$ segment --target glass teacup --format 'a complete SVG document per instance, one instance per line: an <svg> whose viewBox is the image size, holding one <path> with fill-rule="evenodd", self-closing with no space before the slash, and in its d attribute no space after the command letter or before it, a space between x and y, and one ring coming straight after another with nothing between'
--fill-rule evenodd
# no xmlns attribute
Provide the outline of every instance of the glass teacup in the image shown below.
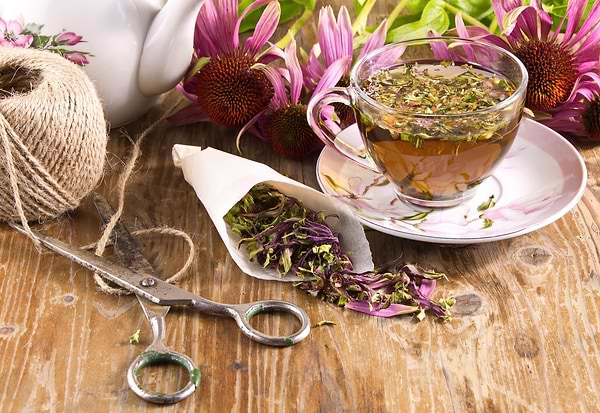
<svg viewBox="0 0 600 413"><path fill-rule="evenodd" d="M446 37L434 37L411 40L387 45L364 56L352 69L348 87L337 87L325 90L313 97L308 108L308 121L321 140L349 158L367 168L382 174L392 183L399 198L403 201L426 207L451 207L467 201L474 196L478 185L489 176L509 150L515 138L522 115L528 76L524 65L511 53L497 46L471 40ZM355 148L334 139L342 129L331 121L331 113L340 104L352 106L365 148Z"/></svg>

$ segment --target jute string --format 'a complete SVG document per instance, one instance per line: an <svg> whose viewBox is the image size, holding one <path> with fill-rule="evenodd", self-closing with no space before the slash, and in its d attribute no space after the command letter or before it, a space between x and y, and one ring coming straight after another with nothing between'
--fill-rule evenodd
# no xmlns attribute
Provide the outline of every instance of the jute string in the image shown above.
<svg viewBox="0 0 600 413"><path fill-rule="evenodd" d="M0 47L0 171L0 221L20 222L31 238L35 241L28 222L49 220L77 207L81 199L95 186L102 176L106 151L106 125L101 104L92 83L78 67L57 55L40 51Z"/></svg>
<svg viewBox="0 0 600 413"><path fill-rule="evenodd" d="M82 247L88 249L95 248L95 254L99 256L103 255L107 246L111 245L111 234L123 213L125 205L125 191L128 183L134 172L136 164L141 155L141 145L145 138L149 134L162 122L171 115L179 103L169 108L164 115L151 124L138 135L135 141L126 135L132 144L132 149L129 157L118 180L116 188L117 194L117 206L114 214L106 225L102 235L96 243ZM180 281L193 263L195 255L195 246L190 236L185 232L169 227L164 226L153 228L133 231L132 235L136 236L155 235L169 235L179 237L184 239L188 246L188 256L180 270L164 281L174 283ZM94 279L99 289L107 294L118 295L130 295L131 291L118 287L113 287L97 274L94 274Z"/></svg>
<svg viewBox="0 0 600 413"><path fill-rule="evenodd" d="M106 151L107 136L103 110L92 83L78 67L64 59L51 53L27 49L0 48L0 146L2 151L0 161L0 184L0 220L12 222L19 221L39 250L39 243L32 232L28 222L49 220L76 208L82 198L95 188L103 173ZM124 210L125 190L141 153L140 146L144 139L156 126L167 118L178 105L174 105L160 118L140 133L135 142L128 137L133 144L130 156L117 182L117 208L95 246L97 255L102 255L107 247L113 230ZM133 232L141 236L153 234L171 235L183 238L189 246L189 253L182 268L166 281L177 282L192 264L195 253L193 241L185 232L167 227L158 227ZM101 291L112 294L126 294L125 290L111 286L96 274L95 280Z"/></svg>

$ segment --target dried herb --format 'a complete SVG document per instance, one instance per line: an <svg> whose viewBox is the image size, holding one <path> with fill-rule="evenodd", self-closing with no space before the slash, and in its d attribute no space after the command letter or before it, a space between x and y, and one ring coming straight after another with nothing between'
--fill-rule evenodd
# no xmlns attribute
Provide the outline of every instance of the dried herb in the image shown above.
<svg viewBox="0 0 600 413"><path fill-rule="evenodd" d="M138 344L139 342L141 329L137 329L129 338L130 345L131 344Z"/></svg>
<svg viewBox="0 0 600 413"><path fill-rule="evenodd" d="M482 113L478 115L416 119L412 114L439 115L469 114L492 107L512 95L516 88L506 79L468 64L457 65L453 62L444 62L406 64L387 70L381 70L374 73L361 86L371 98L384 105L399 111L398 115L381 114L381 118L376 119L366 118L361 120L364 125L376 125L389 131L394 140L410 141L416 148L422 148L424 140L433 139L456 141L473 141L499 139L507 132L509 121L501 112ZM368 116L380 116L374 113Z"/></svg>
<svg viewBox="0 0 600 413"><path fill-rule="evenodd" d="M483 221L482 229L485 229L490 228L493 224L493 220L490 219L482 215L480 217Z"/></svg>
<svg viewBox="0 0 600 413"><path fill-rule="evenodd" d="M403 314L413 314L428 310L438 318L450 319L448 300L443 305L431 299L437 279L443 278L444 274L425 270L415 265L393 263L379 270L362 273L354 273L348 255L341 249L339 235L333 232L326 223L327 216L321 212L312 211L304 207L301 202L278 191L270 185L260 184L252 188L224 217L231 230L241 236L240 246L245 246L251 260L255 260L266 268L276 269L280 275L293 274L305 279L293 285L312 295L339 306L372 315L387 317Z"/></svg>
<svg viewBox="0 0 600 413"><path fill-rule="evenodd" d="M377 101L389 107L413 113L432 114L455 114L472 112L494 106L514 93L514 87L508 80L484 72L468 64L457 66L454 62L444 61L437 64L407 64L399 66L391 70L381 70L370 76L366 83L365 88L368 94Z"/></svg>
<svg viewBox="0 0 600 413"><path fill-rule="evenodd" d="M336 325L338 324L333 321L327 320L323 320L316 323L314 327L319 327L329 325Z"/></svg>
<svg viewBox="0 0 600 413"><path fill-rule="evenodd" d="M477 208L478 211L480 212L494 207L496 203L495 202L495 197L496 196L492 195L488 198L488 200L481 203Z"/></svg>

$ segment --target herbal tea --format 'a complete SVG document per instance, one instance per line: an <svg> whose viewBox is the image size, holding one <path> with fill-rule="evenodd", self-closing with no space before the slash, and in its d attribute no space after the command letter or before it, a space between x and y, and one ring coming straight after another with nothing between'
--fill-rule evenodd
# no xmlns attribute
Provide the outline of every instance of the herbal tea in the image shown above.
<svg viewBox="0 0 600 413"><path fill-rule="evenodd" d="M363 82L362 89L374 100L394 110L393 114L388 114L384 111L370 111L368 115L357 109L358 124L366 140L369 152L380 169L400 190L403 196L420 200L441 201L455 199L487 177L508 149L515 137L520 118L507 120L501 111L485 111L514 94L516 88L506 78L472 65L460 65L449 62L428 62L417 64L404 64L374 73Z"/></svg>

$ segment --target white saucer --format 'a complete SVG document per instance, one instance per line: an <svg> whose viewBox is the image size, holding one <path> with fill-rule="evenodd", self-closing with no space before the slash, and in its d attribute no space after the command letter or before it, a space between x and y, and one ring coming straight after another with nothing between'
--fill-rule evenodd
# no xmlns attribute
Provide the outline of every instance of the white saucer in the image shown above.
<svg viewBox="0 0 600 413"><path fill-rule="evenodd" d="M326 146L317 161L317 177L322 190L350 206L363 224L376 230L402 238L444 244L466 244L488 242L511 238L537 230L559 219L575 206L582 196L586 185L587 173L583 158L570 143L556 132L530 119L523 119L516 139L507 156L490 177L480 185L476 195L471 201L457 207L433 210L409 205L398 200L391 185L384 177L368 170L342 156L332 148ZM342 132L337 139L357 147L363 147L357 125L353 125ZM486 209L486 203L493 194L495 205Z"/></svg>

